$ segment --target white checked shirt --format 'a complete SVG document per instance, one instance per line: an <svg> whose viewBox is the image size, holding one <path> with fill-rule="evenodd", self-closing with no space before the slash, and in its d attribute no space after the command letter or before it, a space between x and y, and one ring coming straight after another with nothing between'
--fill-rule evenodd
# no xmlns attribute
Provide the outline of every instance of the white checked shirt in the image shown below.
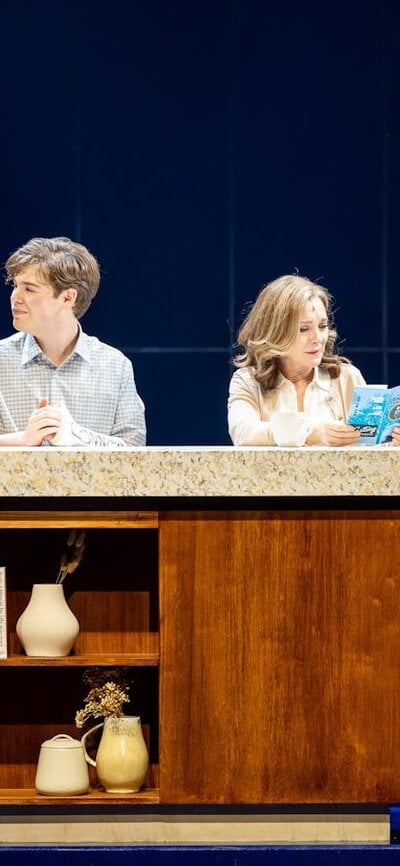
<svg viewBox="0 0 400 866"><path fill-rule="evenodd" d="M79 325L80 333L72 354L58 367L44 355L35 339L32 335L20 332L0 341L0 433L8 433L25 429L30 416L37 407L39 398L46 398L53 407L64 403L72 416L82 426L107 435L120 437L137 446L145 445L146 433L143 403L136 390L132 365L128 358L120 351L84 333Z"/></svg>

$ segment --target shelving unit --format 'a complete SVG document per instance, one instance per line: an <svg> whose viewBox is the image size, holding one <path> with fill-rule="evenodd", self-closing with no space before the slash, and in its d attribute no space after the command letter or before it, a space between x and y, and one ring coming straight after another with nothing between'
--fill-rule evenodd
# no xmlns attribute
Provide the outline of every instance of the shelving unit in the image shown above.
<svg viewBox="0 0 400 866"><path fill-rule="evenodd" d="M92 511L88 499L80 511L47 511L9 511L0 515L0 564L7 567L7 612L9 628L9 658L0 662L0 806L88 806L185 805L390 803L400 800L400 761L396 734L400 721L400 593L394 555L400 535L399 511L355 503L354 507L277 506L199 509L187 502L175 511L160 501L159 512L116 511L103 499L104 511ZM34 780L41 742L60 732L80 736L73 721L88 688L81 682L84 668L127 666L133 678L130 713L141 716L150 755L150 768L144 789L137 794L116 797L101 790L91 767L91 792L83 797L57 798L35 795ZM54 581L70 528L87 529L85 554L81 564L65 585L66 597L81 626L72 654L64 659L32 659L22 655L15 633L15 623L28 601L33 583Z"/></svg>
<svg viewBox="0 0 400 866"><path fill-rule="evenodd" d="M0 806L105 804L158 802L158 678L159 656L158 515L154 512L97 512L83 510L74 512L3 512L0 516L0 564L6 565L8 658L0 661L0 692L4 696L0 718ZM41 743L58 733L67 733L76 738L83 734L74 725L75 712L82 706L87 687L82 680L83 671L93 667L127 667L131 681L129 713L140 716L150 755L150 768L143 791L130 795L110 795L99 787L94 768L89 768L91 788L87 795L76 797L48 797L35 793L34 782ZM82 562L74 574L67 577L64 587L66 600L80 622L80 631L71 654L63 658L35 658L24 655L15 632L16 621L28 603L33 583L54 583L68 534L71 528L85 528L86 544Z"/></svg>

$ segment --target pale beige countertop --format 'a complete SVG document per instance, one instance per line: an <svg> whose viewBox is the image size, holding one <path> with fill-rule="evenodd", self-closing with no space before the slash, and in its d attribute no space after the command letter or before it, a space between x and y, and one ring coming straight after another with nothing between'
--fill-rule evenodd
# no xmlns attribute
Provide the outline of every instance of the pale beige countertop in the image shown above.
<svg viewBox="0 0 400 866"><path fill-rule="evenodd" d="M400 448L384 446L359 446L344 448L313 447L293 448L263 447L151 447L126 449L0 448L0 497L174 497L379 496L400 496Z"/></svg>

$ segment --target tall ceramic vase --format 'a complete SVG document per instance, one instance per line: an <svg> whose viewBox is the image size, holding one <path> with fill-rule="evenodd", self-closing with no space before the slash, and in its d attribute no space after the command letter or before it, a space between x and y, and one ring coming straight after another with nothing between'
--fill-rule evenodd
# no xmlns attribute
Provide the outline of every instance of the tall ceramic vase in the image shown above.
<svg viewBox="0 0 400 866"><path fill-rule="evenodd" d="M16 623L16 633L25 651L27 656L40 657L62 657L68 655L79 632L79 622L69 607L65 599L63 585L54 583L55 584L34 584L32 590L30 601Z"/></svg>
<svg viewBox="0 0 400 866"><path fill-rule="evenodd" d="M139 791L144 782L149 764L149 757L142 731L140 716L122 716L120 717L107 717L104 722L91 728L82 738L86 758L89 763L97 768L97 775L101 784L108 793L134 793ZM86 751L86 739L89 734L104 725L103 732L97 753L97 759L93 760Z"/></svg>

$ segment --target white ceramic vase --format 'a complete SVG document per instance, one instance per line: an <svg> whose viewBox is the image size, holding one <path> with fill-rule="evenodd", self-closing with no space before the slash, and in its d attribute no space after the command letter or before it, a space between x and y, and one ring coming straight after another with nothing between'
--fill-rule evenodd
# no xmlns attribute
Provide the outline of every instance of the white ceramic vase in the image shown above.
<svg viewBox="0 0 400 866"><path fill-rule="evenodd" d="M120 717L107 717L104 722L91 728L82 738L86 758L89 763L97 768L97 775L101 784L108 793L134 793L139 791L145 780L149 765L149 757L142 730L140 716L122 716ZM87 754L86 745L86 739L89 734L104 725L101 741L98 748L96 761Z"/></svg>
<svg viewBox="0 0 400 866"><path fill-rule="evenodd" d="M79 632L79 622L69 607L65 599L63 585L54 583L55 584L34 584L32 590L30 601L16 623L16 633L27 656L40 657L62 657L68 655Z"/></svg>

